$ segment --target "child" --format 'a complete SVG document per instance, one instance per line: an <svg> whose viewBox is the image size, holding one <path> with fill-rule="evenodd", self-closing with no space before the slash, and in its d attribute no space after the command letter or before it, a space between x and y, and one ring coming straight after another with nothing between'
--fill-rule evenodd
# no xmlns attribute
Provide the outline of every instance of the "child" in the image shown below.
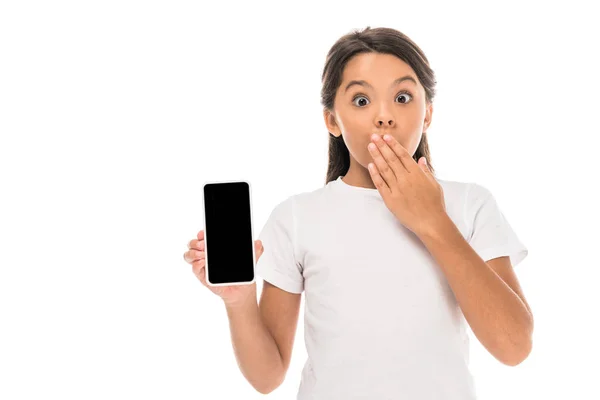
<svg viewBox="0 0 600 400"><path fill-rule="evenodd" d="M224 299L229 317L234 348L242 373L260 393L269 393L281 384L289 366L297 323L301 294L305 293L305 341L308 356L301 377L297 400L373 399L476 399L475 388L469 369L467 323L491 354L506 365L517 365L530 353L533 317L512 269L529 254L508 223L490 192L482 185L437 179L433 173L426 133L432 118L435 79L424 53L407 36L391 28L368 28L341 37L329 51L323 73L322 101L325 123L329 132L329 162L325 187L289 197L275 207L257 239L257 275L265 280L259 306L255 286L208 287ZM203 230L184 256L205 286ZM381 139L390 134L391 141Z"/></svg>

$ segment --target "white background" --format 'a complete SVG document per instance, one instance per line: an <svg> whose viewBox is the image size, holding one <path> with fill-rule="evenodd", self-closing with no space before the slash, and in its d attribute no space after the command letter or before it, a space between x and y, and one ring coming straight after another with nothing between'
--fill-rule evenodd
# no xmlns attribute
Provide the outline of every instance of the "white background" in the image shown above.
<svg viewBox="0 0 600 400"><path fill-rule="evenodd" d="M255 236L274 206L289 195L323 187L327 163L327 134L319 101L321 71L328 49L341 36L357 28L385 26L403 31L425 51L438 80L432 125L428 131L433 163L441 179L478 182L491 190L508 220L530 253L516 271L535 316L534 348L528 359L516 367L500 365L472 336L472 368L480 399L600 398L597 376L600 356L598 317L598 203L598 79L597 18L588 2L464 3L333 1L318 5L248 2L203 4L192 1L92 1L4 1L0 8L0 399L263 399L244 379L234 359L226 313L221 300L201 285L181 256L202 226L202 186L205 181L245 179L251 181ZM306 354L301 316L290 369L284 384L266 398L295 399Z"/></svg>

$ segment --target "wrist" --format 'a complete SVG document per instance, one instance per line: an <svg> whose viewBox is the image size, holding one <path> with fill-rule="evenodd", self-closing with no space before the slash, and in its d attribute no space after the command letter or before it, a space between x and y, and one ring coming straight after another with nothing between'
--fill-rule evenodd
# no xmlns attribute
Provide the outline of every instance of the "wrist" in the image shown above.
<svg viewBox="0 0 600 400"><path fill-rule="evenodd" d="M447 213L445 213L435 218L431 223L426 224L425 227L416 235L422 240L426 240L437 239L441 236L445 236L450 229L457 229L454 223Z"/></svg>
<svg viewBox="0 0 600 400"><path fill-rule="evenodd" d="M241 310L243 311L254 308L258 306L256 295L256 290L250 290L245 296L231 300L223 299L224 305L228 312L237 312Z"/></svg>

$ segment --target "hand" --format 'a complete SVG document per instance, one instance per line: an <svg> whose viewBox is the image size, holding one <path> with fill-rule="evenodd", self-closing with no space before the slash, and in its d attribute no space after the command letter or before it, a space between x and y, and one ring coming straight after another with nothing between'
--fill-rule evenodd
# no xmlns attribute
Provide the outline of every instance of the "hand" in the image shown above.
<svg viewBox="0 0 600 400"><path fill-rule="evenodd" d="M204 286L218 296L221 297L227 306L232 306L241 305L253 295L256 300L256 281L249 285L210 286L206 280L206 269L204 230L201 230L197 235L197 239L191 240L188 244L188 251L184 253L184 260L192 265L192 271ZM254 241L255 251L256 263L263 253L264 248L260 240Z"/></svg>
<svg viewBox="0 0 600 400"><path fill-rule="evenodd" d="M426 164L425 157L421 157L417 164L406 149L395 139L389 135L385 135L389 140L385 141L377 135L373 135L369 147L369 151L374 159L374 163L369 163L369 172L374 183L388 208L404 226L419 236L435 229L436 224L448 216L446 212L443 190ZM371 148L374 142L375 148Z"/></svg>

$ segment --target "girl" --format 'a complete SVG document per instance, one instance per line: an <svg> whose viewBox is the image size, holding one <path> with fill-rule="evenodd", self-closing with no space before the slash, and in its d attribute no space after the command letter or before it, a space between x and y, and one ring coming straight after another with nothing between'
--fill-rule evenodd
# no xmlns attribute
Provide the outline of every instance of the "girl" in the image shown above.
<svg viewBox="0 0 600 400"><path fill-rule="evenodd" d="M298 400L371 399L476 399L475 388L469 369L467 323L488 352L505 365L518 365L531 351L533 323L531 311L512 268L529 254L504 217L492 194L480 184L437 179L432 168L426 132L431 123L436 80L427 59L419 47L403 34L390 28L368 28L341 37L329 51L323 72L322 101L325 123L329 132L329 163L325 187L289 197L275 207L255 243L257 260L256 273L265 279L259 305L256 299L256 286L209 287L205 279L203 230L189 244L185 257L202 283L224 300L230 323L234 350L242 373L260 393L270 393L282 383L290 363L301 300L301 292L305 293L305 339L308 358L303 369Z"/></svg>

